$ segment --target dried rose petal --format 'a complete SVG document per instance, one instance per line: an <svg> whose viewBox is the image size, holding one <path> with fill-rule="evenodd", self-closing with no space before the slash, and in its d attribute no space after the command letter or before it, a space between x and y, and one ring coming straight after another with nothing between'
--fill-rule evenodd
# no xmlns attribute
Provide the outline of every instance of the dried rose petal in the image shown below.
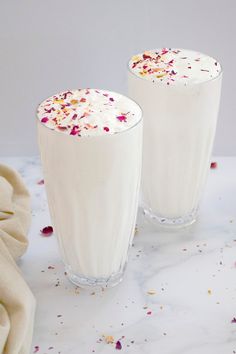
<svg viewBox="0 0 236 354"><path fill-rule="evenodd" d="M217 167L217 162L211 162L210 168L212 169L216 169Z"/></svg>
<svg viewBox="0 0 236 354"><path fill-rule="evenodd" d="M72 94L72 92L70 91L68 91L63 94L63 98L66 99L68 95Z"/></svg>
<svg viewBox="0 0 236 354"><path fill-rule="evenodd" d="M149 59L151 59L151 56L149 55L143 54L143 58L144 60Z"/></svg>
<svg viewBox="0 0 236 354"><path fill-rule="evenodd" d="M170 51L166 48L163 48L161 54L162 55L166 54Z"/></svg>
<svg viewBox="0 0 236 354"><path fill-rule="evenodd" d="M109 100L112 102L114 102L114 98L110 97Z"/></svg>
<svg viewBox="0 0 236 354"><path fill-rule="evenodd" d="M82 98L81 97L80 102L86 102L86 98Z"/></svg>
<svg viewBox="0 0 236 354"><path fill-rule="evenodd" d="M39 346L35 346L34 348L34 352L32 353L37 353L39 350Z"/></svg>
<svg viewBox="0 0 236 354"><path fill-rule="evenodd" d="M45 112L47 113L51 113L52 112L52 108L48 109L44 108Z"/></svg>
<svg viewBox="0 0 236 354"><path fill-rule="evenodd" d="M43 117L41 120L42 123L46 123L49 119L47 117Z"/></svg>
<svg viewBox="0 0 236 354"><path fill-rule="evenodd" d="M74 126L71 131L70 134L71 135L77 135L79 132L79 127L78 126Z"/></svg>
<svg viewBox="0 0 236 354"><path fill-rule="evenodd" d="M117 350L121 350L122 348L121 342L118 340L116 343L115 349L116 348Z"/></svg>
<svg viewBox="0 0 236 354"><path fill-rule="evenodd" d="M119 115L121 116L117 116L117 119L121 122L126 122L127 118L125 115Z"/></svg>
<svg viewBox="0 0 236 354"><path fill-rule="evenodd" d="M151 315L152 313L153 312L149 311L148 310L147 315Z"/></svg>
<svg viewBox="0 0 236 354"><path fill-rule="evenodd" d="M236 318L234 317L231 321L231 323L236 323Z"/></svg>
<svg viewBox="0 0 236 354"><path fill-rule="evenodd" d="M109 132L109 127L104 127L103 129L107 132Z"/></svg>
<svg viewBox="0 0 236 354"><path fill-rule="evenodd" d="M48 237L52 235L53 231L53 227L51 226L47 226L45 227L41 230L40 230L42 234L44 237Z"/></svg>
<svg viewBox="0 0 236 354"><path fill-rule="evenodd" d="M40 185L44 185L44 179L42 179L38 181L37 184Z"/></svg>

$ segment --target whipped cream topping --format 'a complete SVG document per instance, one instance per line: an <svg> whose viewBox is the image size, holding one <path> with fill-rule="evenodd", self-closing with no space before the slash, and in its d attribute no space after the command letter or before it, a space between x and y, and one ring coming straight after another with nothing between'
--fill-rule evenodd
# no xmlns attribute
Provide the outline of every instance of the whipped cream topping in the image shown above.
<svg viewBox="0 0 236 354"><path fill-rule="evenodd" d="M201 53L193 51L181 49L162 48L161 49L146 51L140 54L133 56L129 62L129 69L138 77L158 83L163 83L169 85L185 85L200 83L213 79L218 76L221 71L221 65L213 58Z"/></svg>
<svg viewBox="0 0 236 354"><path fill-rule="evenodd" d="M93 89L76 89L59 93L47 99L40 104L37 111L37 116L41 123L50 129L74 136L91 136L117 133L128 129L135 125L141 118L142 113L140 107L132 100L120 94L108 91Z"/></svg>

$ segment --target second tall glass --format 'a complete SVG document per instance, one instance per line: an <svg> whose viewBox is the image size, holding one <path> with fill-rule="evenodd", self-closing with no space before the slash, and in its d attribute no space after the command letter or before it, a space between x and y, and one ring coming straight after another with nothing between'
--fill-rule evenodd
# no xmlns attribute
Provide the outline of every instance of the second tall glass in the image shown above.
<svg viewBox="0 0 236 354"><path fill-rule="evenodd" d="M147 52L137 55L130 60L128 76L129 90L129 96L139 103L143 111L144 121L143 169L142 178L142 193L143 207L146 214L159 223L171 226L192 224L195 220L199 202L206 179L210 165L210 159L215 132L220 98L222 72L219 64L212 58L199 53L185 50L174 50L166 48Z"/></svg>

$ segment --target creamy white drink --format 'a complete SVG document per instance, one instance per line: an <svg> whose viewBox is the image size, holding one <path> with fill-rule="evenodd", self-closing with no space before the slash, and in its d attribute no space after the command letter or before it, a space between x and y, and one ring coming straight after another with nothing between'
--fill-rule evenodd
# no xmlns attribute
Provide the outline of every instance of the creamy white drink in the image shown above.
<svg viewBox="0 0 236 354"><path fill-rule="evenodd" d="M195 221L198 206L209 168L211 152L215 133L220 97L222 73L220 65L216 60L206 55L190 50L164 48L149 51L136 55L129 61L128 83L129 87L129 96L139 103L143 111L144 119L144 142L142 184L142 195L144 211L154 220L166 225L186 225Z"/></svg>
<svg viewBox="0 0 236 354"><path fill-rule="evenodd" d="M38 135L50 213L57 235L61 253L69 278L76 284L82 286L89 286L93 285L110 286L114 285L121 280L126 262L128 249L133 237L136 217L140 179L142 139L142 123L141 110L137 104L127 97L114 92L91 89L78 89L57 94L44 101L38 108L37 114L38 120Z"/></svg>

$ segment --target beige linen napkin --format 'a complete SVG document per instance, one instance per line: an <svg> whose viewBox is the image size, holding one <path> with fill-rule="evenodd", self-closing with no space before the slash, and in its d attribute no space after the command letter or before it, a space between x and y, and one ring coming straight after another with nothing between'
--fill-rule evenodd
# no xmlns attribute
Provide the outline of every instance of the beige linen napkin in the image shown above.
<svg viewBox="0 0 236 354"><path fill-rule="evenodd" d="M0 354L27 354L30 352L33 328L35 304L35 300L30 290L24 280L20 271L15 262L27 249L28 242L26 237L30 222L30 205L29 194L23 183L22 179L16 172L9 168L0 164Z"/></svg>

